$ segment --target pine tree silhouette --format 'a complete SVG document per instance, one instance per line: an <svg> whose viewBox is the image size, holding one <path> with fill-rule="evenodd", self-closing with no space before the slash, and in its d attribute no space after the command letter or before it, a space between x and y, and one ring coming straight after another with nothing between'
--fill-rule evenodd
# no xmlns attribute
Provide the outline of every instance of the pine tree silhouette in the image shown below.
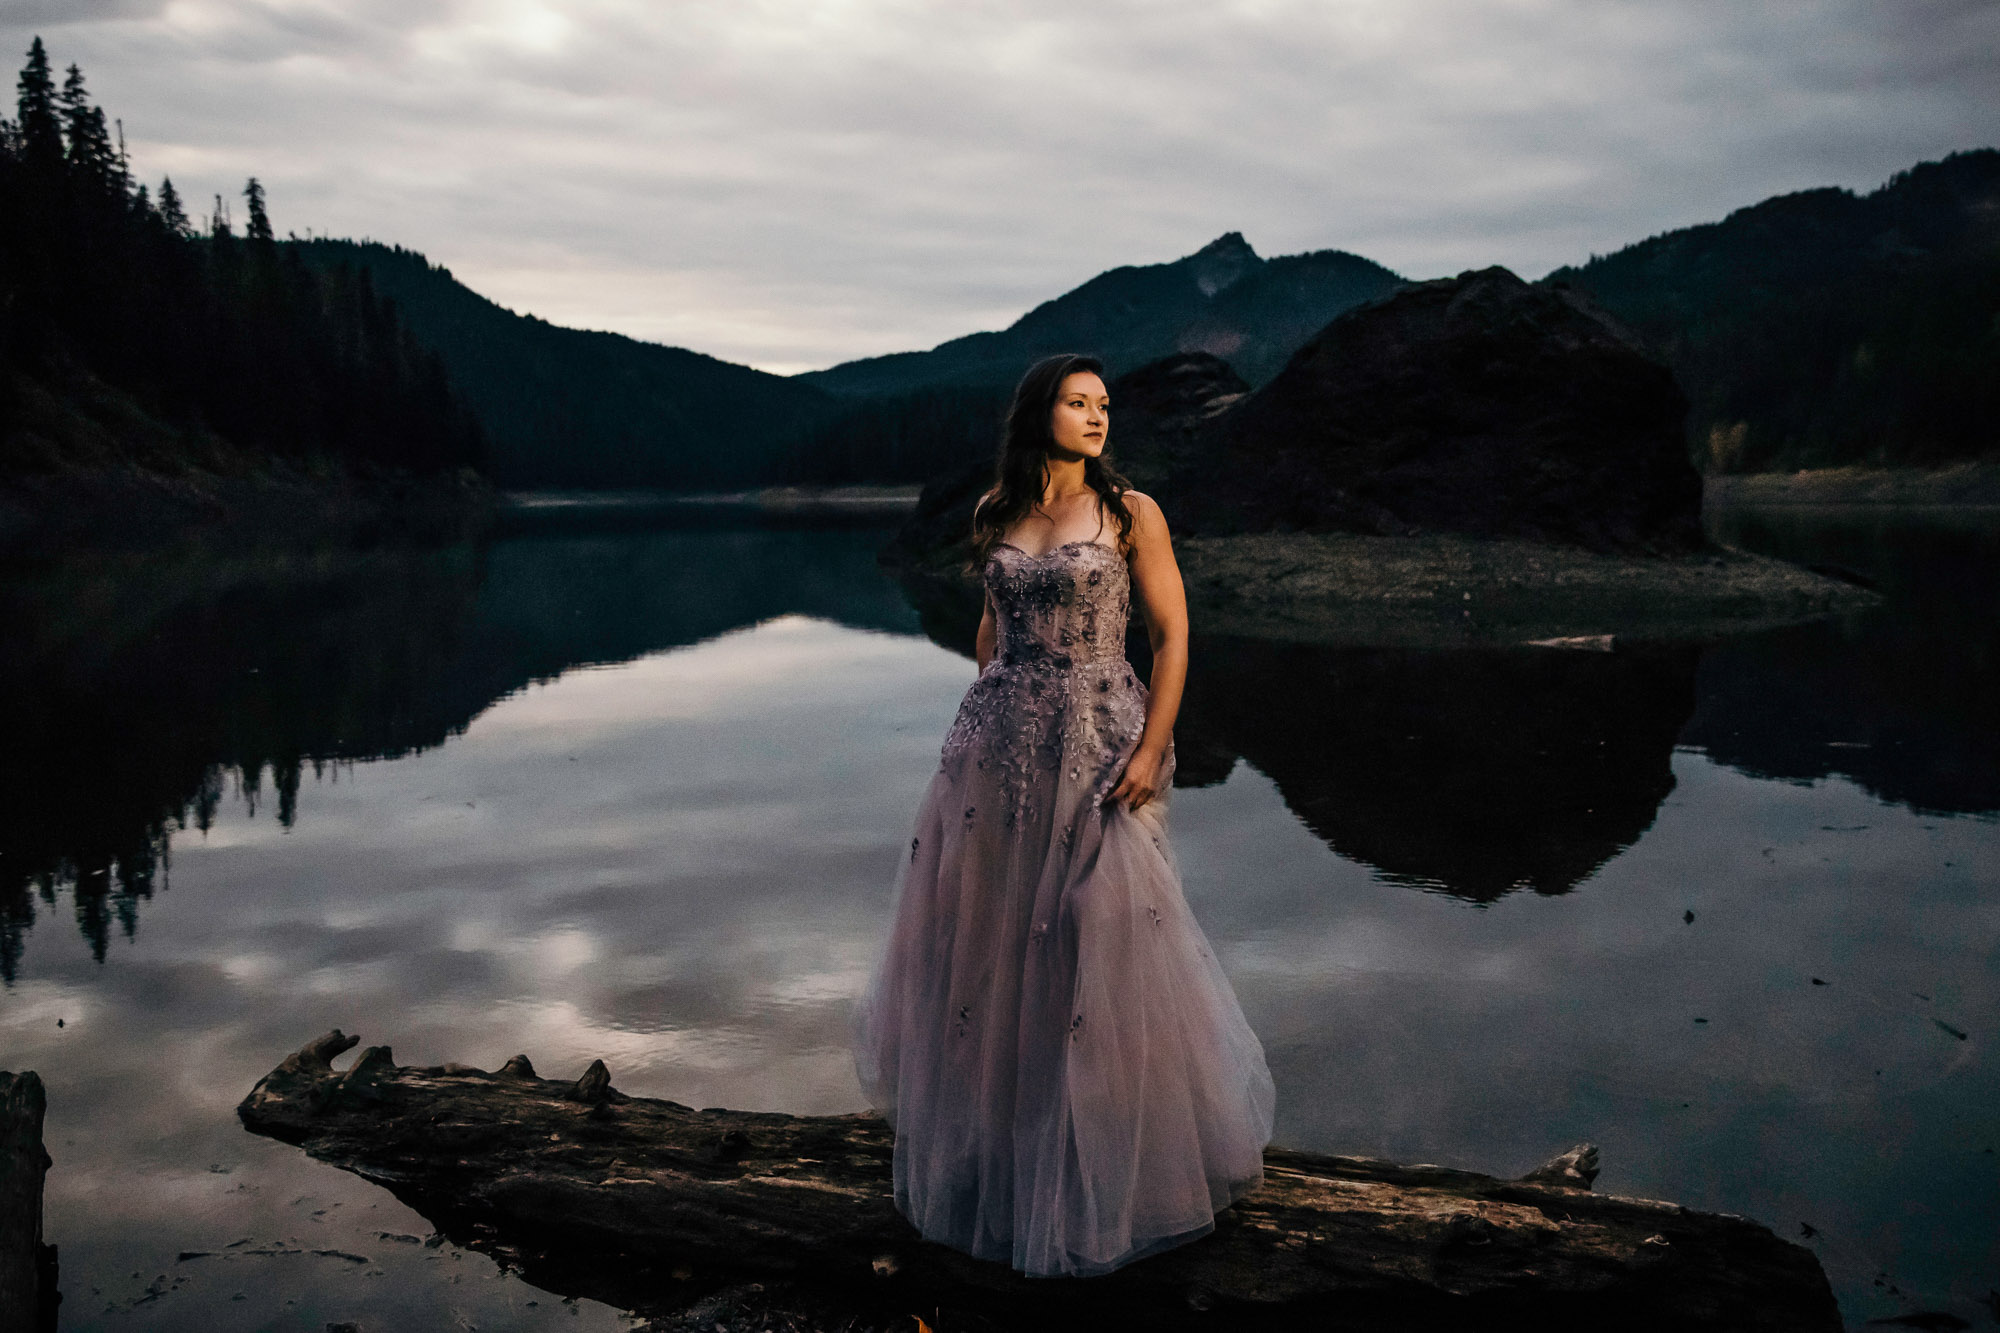
<svg viewBox="0 0 2000 1333"><path fill-rule="evenodd" d="M173 185L170 177L163 177L156 212L160 221L174 235L184 237L191 235L192 228L178 192Z"/></svg>
<svg viewBox="0 0 2000 1333"><path fill-rule="evenodd" d="M37 38L20 77L21 122L0 128L0 467L98 468L109 458L178 476L220 467L233 476L253 474L277 457L308 462L314 475L366 477L476 465L484 450L478 423L452 390L436 356L415 344L390 304L365 283L313 271L294 248L277 243L260 180L247 181L248 241L238 241L224 196L197 230L171 180L161 180L157 205L131 180L128 160L74 65L58 94L50 77L48 53ZM32 385L38 413L72 414L46 423L47 439L97 438L117 452L70 460L37 438L23 451L14 425ZM116 409L115 426L94 417L107 403Z"/></svg>
<svg viewBox="0 0 2000 1333"><path fill-rule="evenodd" d="M57 109L56 92L44 46L38 35L32 43L18 82L18 130L21 140L23 162L32 170L52 172L60 168L65 155L60 117Z"/></svg>
<svg viewBox="0 0 2000 1333"><path fill-rule="evenodd" d="M244 190L248 211L248 221L246 227L246 237L250 242L275 243L275 236L267 214L265 191L256 177L250 177Z"/></svg>
<svg viewBox="0 0 2000 1333"><path fill-rule="evenodd" d="M103 111L89 102L81 69L73 63L68 67L66 80L58 100L66 141L66 157L72 180L83 187L107 193L122 188L122 175Z"/></svg>

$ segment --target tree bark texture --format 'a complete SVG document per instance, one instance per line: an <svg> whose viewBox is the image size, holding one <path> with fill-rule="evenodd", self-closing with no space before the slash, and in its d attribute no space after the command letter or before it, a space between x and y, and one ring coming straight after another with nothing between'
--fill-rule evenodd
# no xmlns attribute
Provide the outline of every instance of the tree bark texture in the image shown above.
<svg viewBox="0 0 2000 1333"><path fill-rule="evenodd" d="M874 1115L806 1116L694 1108L619 1094L600 1060L575 1081L540 1079L523 1055L493 1073L465 1066L397 1067L388 1047L370 1047L344 1072L330 1062L358 1041L334 1030L285 1059L238 1106L245 1125L388 1188L454 1240L498 1255L539 1285L658 1316L689 1308L723 1284L757 1280L851 1291L868 1306L892 1305L964 1327L1146 1326L1228 1329L1243 1325L1371 1330L1475 1327L1522 1319L1540 1328L1839 1330L1837 1309L1816 1257L1751 1220L1591 1192L1597 1151L1580 1145L1517 1181L1446 1168L1269 1149L1263 1187L1218 1217L1214 1234L1096 1279L1033 1279L922 1240L892 1205L893 1131Z"/></svg>

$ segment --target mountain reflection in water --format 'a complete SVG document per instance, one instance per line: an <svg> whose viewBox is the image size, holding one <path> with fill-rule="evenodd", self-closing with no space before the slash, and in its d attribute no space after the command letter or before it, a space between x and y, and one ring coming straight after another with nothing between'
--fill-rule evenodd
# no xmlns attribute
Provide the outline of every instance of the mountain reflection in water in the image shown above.
<svg viewBox="0 0 2000 1333"><path fill-rule="evenodd" d="M1682 741L1751 776L1808 783L1838 773L1882 799L1937 813L1989 813L2000 809L2000 546L2000 526L1990 510L1941 508L1913 512L1873 507L1797 507L1723 511L1711 520L1719 537L1752 550L1851 570L1873 581L1888 595L1884 606L1840 620L1815 623L1722 644L1704 658L1699 685L1701 701Z"/></svg>
<svg viewBox="0 0 2000 1333"><path fill-rule="evenodd" d="M253 810L270 798L279 823L291 827L303 774L336 781L342 762L400 757L443 744L496 700L578 666L619 662L792 612L886 632L913 633L917 617L875 568L876 531L667 532L502 542L489 547L282 550L214 555L200 550L79 561L0 577L0 729L9 739L0 767L0 979L13 980L35 913L70 893L79 927L102 962L113 930L134 934L140 903L165 884L171 830L210 827L220 803L233 796Z"/></svg>
<svg viewBox="0 0 2000 1333"><path fill-rule="evenodd" d="M1485 903L1523 887L1542 894L1564 894L1645 833L1675 782L1670 763L1676 738L1693 708L1697 649L1668 647L1601 653L1532 648L1428 650L1327 647L1222 639L1198 643L1176 742L1186 786L1222 779L1239 754L1274 781L1290 808L1339 854L1375 866L1389 880Z"/></svg>
<svg viewBox="0 0 2000 1333"><path fill-rule="evenodd" d="M886 533L851 530L567 532L472 547L154 555L0 572L0 958L9 976L0 1023L13 1068L37 1067L51 1087L50 1230L85 1322L245 1330L285 1325L623 1327L615 1309L559 1305L467 1251L413 1243L426 1224L371 1186L242 1132L228 1108L284 1052L333 1025L394 1045L402 1061L495 1064L519 1050L564 1075L602 1057L631 1094L812 1114L857 1111L846 1022L891 908L890 875L965 684L978 602L911 602L873 560ZM1178 739L1176 831L1191 900L1267 1049L1281 1089L1281 1143L1327 1151L1518 1172L1582 1137L1604 1144L1607 1188L1753 1216L1818 1251L1854 1324L1938 1305L1979 1318L1993 1238L1993 923L1999 521L1808 513L1720 516L1728 540L1853 569L1890 592L1881 608L1840 621L1693 648L1383 650L1197 637ZM268 1260L233 1242L310 1235L335 1258Z"/></svg>
<svg viewBox="0 0 2000 1333"><path fill-rule="evenodd" d="M266 802L289 828L304 773L336 782L341 762L402 756L442 744L498 699L579 666L620 662L793 612L891 633L918 632L969 657L979 599L897 587L875 567L879 530L667 531L514 539L487 546L110 557L0 578L0 723L11 741L0 767L0 977L12 980L35 914L70 893L78 925L101 961L113 931L135 932L140 903L164 885L171 830L209 827L221 801ZM1720 515L1720 535L1743 546L1856 569L1892 593L1884 609L1711 646L1651 645L1594 653L1525 648L1382 649L1198 637L1176 739L1179 787L1214 785L1242 758L1272 780L1293 812L1330 847L1395 881L1485 904L1516 890L1565 894L1645 833L1675 784L1670 761L1677 742L1751 775L1804 782L1842 773L1881 798L1944 813L2000 811L2000 582L2000 530L1994 524L1765 511ZM1145 637L1135 629L1129 652L1144 668Z"/></svg>
<svg viewBox="0 0 2000 1333"><path fill-rule="evenodd" d="M1693 709L1697 648L1687 645L1650 646L1607 653L1523 647L1420 649L1299 644L1196 634L1175 737L1177 787L1204 787L1225 781L1240 757L1272 779L1295 815L1337 852L1376 867L1386 879L1484 904L1517 889L1564 894L1645 832L1674 783L1670 762L1677 737ZM933 641L971 657L980 610L978 599L919 582L908 590ZM1147 637L1136 625L1128 638L1127 655L1150 675Z"/></svg>

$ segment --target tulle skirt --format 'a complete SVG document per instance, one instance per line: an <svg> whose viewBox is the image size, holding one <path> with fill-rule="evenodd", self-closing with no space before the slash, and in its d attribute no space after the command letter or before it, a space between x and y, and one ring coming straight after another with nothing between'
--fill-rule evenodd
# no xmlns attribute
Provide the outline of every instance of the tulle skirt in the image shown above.
<svg viewBox="0 0 2000 1333"><path fill-rule="evenodd" d="M1171 746L1159 794L1135 812L1101 803L1137 740L1128 736L1113 754L1067 753L1035 775L1032 791L1009 790L993 752L973 743L947 755L924 795L896 881L893 922L854 1021L854 1059L864 1092L893 1127L895 1204L924 1237L1035 1276L1098 1274L1213 1231L1215 1214L1258 1185L1273 1123L1274 1091L1262 1049L1186 900L1167 829Z"/></svg>

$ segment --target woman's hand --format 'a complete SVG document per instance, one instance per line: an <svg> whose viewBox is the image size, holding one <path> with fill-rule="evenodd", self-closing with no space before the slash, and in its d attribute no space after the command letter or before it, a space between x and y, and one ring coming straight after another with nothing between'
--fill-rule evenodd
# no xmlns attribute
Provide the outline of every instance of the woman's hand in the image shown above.
<svg viewBox="0 0 2000 1333"><path fill-rule="evenodd" d="M1134 752L1118 782L1105 798L1107 805L1123 801L1129 811L1135 811L1157 795L1161 786L1161 771L1164 761L1164 751L1142 746Z"/></svg>

